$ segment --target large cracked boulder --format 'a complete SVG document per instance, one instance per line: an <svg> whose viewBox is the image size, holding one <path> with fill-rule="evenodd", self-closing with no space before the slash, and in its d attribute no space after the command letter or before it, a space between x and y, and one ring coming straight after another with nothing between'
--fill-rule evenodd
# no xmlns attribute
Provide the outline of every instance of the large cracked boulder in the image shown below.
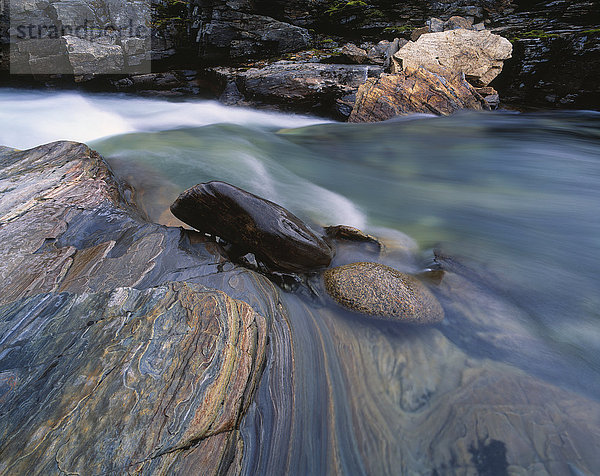
<svg viewBox="0 0 600 476"><path fill-rule="evenodd" d="M417 41L408 43L401 48L393 55L392 72L394 73L411 68L423 67L433 72L451 71L464 73L467 80L475 86L487 86L501 72L504 60L510 58L512 53L512 44L505 38L487 31L477 31L462 29L457 29L435 33L422 34Z"/></svg>
<svg viewBox="0 0 600 476"><path fill-rule="evenodd" d="M420 68L408 68L396 74L382 74L379 79L370 79L359 88L354 108L348 120L350 122L373 122L387 120L399 115L415 113L424 113L440 115L448 115L462 109L485 110L490 109L484 100L464 78L462 74L450 73L442 74Z"/></svg>

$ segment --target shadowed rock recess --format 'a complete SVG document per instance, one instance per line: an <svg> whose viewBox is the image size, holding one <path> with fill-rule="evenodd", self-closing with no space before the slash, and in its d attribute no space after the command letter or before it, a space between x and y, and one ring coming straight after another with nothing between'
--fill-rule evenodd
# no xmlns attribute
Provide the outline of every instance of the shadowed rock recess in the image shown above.
<svg viewBox="0 0 600 476"><path fill-rule="evenodd" d="M149 223L135 210L132 190L116 181L103 159L80 143L58 142L24 152L0 147L0 474L175 474L416 474L420 475L593 474L600 465L600 404L569 389L563 377L584 378L563 365L526 325L521 310L496 293L476 273L443 258L444 278L434 291L447 315L437 326L412 326L367 319L302 292L283 292L263 276L227 261L220 246L196 232ZM351 238L369 238L347 227L334 227L330 233Z"/></svg>

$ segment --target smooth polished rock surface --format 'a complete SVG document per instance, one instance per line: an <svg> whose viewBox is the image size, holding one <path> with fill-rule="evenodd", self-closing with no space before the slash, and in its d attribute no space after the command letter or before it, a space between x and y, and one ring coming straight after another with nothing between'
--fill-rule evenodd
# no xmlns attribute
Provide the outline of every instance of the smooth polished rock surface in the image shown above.
<svg viewBox="0 0 600 476"><path fill-rule="evenodd" d="M403 322L422 324L429 324L440 322L444 317L444 310L433 294L416 278L379 263L359 262L326 270L324 274L325 287L330 296L343 306L353 311L376 317Z"/></svg>
<svg viewBox="0 0 600 476"><path fill-rule="evenodd" d="M129 471L160 473L178 471L186 464L181 454L217 435L222 435L220 445L235 447L237 422L249 403L265 356L266 338L266 320L245 303L233 300L221 292L183 283L173 283L149 289L117 288L110 292L77 295L69 293L43 294L0 307L0 384L3 388L0 404L1 421L0 470L1 474L47 473L58 472L88 474L125 473ZM221 464L230 465L236 453L206 452L204 465L197 468L213 471Z"/></svg>
<svg viewBox="0 0 600 476"><path fill-rule="evenodd" d="M214 181L197 185L183 192L171 206L171 211L177 218L200 231L220 238L237 247L239 256L252 253L272 270L296 272L312 270L329 265L333 256L333 250L322 237L318 236L299 219L281 206L224 182Z"/></svg>
<svg viewBox="0 0 600 476"><path fill-rule="evenodd" d="M251 402L263 368L270 317L278 312L272 301L278 293L266 278L246 270L223 269L224 260L216 245L207 243L193 233L149 223L136 211L132 190L117 181L102 158L81 143L57 142L26 151L0 148L0 313L0 474L77 472L81 474L188 474L191 470L207 474L238 472L242 456L239 422ZM241 301L211 287L221 288Z"/></svg>

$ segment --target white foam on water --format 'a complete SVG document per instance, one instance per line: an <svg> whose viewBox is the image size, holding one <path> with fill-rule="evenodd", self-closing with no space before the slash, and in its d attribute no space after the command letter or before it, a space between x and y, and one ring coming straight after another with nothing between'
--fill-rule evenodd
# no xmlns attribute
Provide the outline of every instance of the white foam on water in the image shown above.
<svg viewBox="0 0 600 476"><path fill-rule="evenodd" d="M104 137L131 132L156 131L184 127L196 127L220 123L228 123L261 127L292 128L327 122L321 119L305 116L261 111L225 106L214 101L192 100L181 102L121 95L87 94L76 92L61 92L0 89L0 145L23 149L58 140L68 140L87 142Z"/></svg>
<svg viewBox="0 0 600 476"><path fill-rule="evenodd" d="M233 181L238 185L262 197L272 201L303 217L322 225L330 225L343 224L361 228L366 225L367 217L351 200L344 196L315 184L297 175L278 163L276 159L260 154L260 151L254 151L255 155L250 152L238 154L237 175Z"/></svg>

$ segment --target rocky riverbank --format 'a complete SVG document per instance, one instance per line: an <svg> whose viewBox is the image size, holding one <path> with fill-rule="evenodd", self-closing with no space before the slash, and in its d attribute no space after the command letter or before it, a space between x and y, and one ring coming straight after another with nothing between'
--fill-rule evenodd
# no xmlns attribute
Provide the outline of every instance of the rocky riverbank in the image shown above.
<svg viewBox="0 0 600 476"><path fill-rule="evenodd" d="M140 38L108 44L88 44L66 38L51 56L65 65L67 75L43 74L44 61L33 50L23 68L31 74L17 77L6 74L9 67L8 9L0 20L3 27L0 67L2 83L60 86L78 85L89 89L125 91L150 95L216 97L226 103L309 112L341 119L349 117L360 85L392 68L391 56L408 41L417 41L420 35L459 29L485 30L506 38L512 45L512 58L508 59L504 70L491 84L491 89L480 91L491 107L497 107L499 98L503 107L522 109L539 108L600 108L600 93L595 79L600 73L600 14L591 2L508 1L406 2L396 6L383 1L358 2L321 0L317 1L271 2L236 0L209 2L197 0L191 2L159 2L152 9L153 26L151 40L145 52ZM56 1L35 15L36 22L52 25L70 15L84 18L89 7L81 3ZM113 6L98 4L95 19L98 29L121 20L126 14ZM124 67L134 68L152 60L152 71L141 74L118 74ZM20 2L13 2L10 18L32 15L26 8L19 10ZM95 62L102 65L102 77L84 73Z"/></svg>

